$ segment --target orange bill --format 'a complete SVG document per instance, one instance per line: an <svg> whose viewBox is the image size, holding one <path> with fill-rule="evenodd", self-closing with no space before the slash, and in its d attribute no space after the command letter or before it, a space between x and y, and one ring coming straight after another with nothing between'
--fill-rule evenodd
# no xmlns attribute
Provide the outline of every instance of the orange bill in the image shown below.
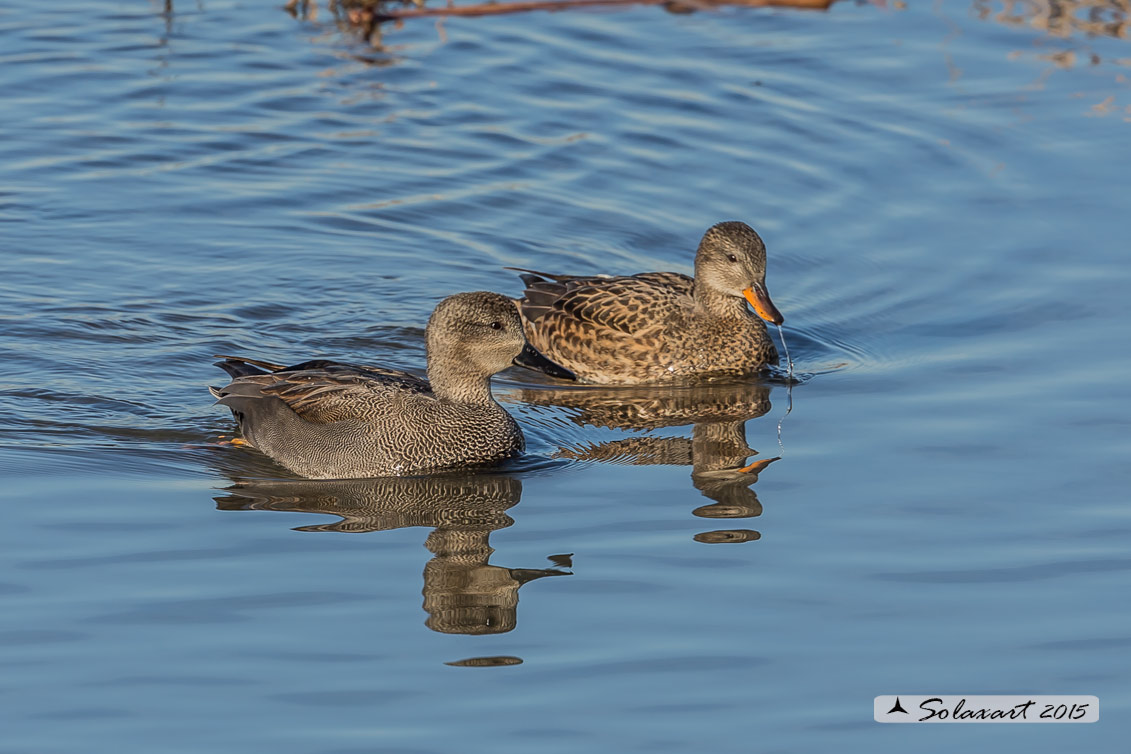
<svg viewBox="0 0 1131 754"><path fill-rule="evenodd" d="M755 311L761 318L774 324L779 325L784 322L784 317L775 306L766 292L761 286L755 285L742 290L743 295L753 307Z"/></svg>
<svg viewBox="0 0 1131 754"><path fill-rule="evenodd" d="M775 461L780 460L780 457L775 457L773 458L757 460L747 466L737 469L738 472L747 473L758 474Z"/></svg>

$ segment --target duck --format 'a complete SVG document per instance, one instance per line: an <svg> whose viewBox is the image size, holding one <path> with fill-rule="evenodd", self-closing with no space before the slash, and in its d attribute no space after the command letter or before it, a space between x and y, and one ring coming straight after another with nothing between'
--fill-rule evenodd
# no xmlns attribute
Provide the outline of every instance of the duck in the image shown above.
<svg viewBox="0 0 1131 754"><path fill-rule="evenodd" d="M520 317L512 300L499 294L479 291L445 297L435 308L426 326L427 380L404 371L318 359L287 366L239 356L220 356L217 365L233 379L224 388L209 387L217 403L230 409L242 433L234 444L250 446L300 476L315 479L347 479L405 475L495 464L524 452L525 440L519 425L491 394L490 377L511 365L519 355L552 374L568 378L569 374L547 362L525 342Z"/></svg>
<svg viewBox="0 0 1131 754"><path fill-rule="evenodd" d="M756 231L743 221L726 221L710 227L700 241L694 261L694 278L676 272L646 272L628 276L577 276L550 274L515 267L526 288L517 303L528 343L549 362L573 374L578 382L607 385L664 383L750 376L778 362L778 354L765 323L782 324L785 318L772 302L766 284L766 246ZM518 364L539 370L539 366L519 360Z"/></svg>

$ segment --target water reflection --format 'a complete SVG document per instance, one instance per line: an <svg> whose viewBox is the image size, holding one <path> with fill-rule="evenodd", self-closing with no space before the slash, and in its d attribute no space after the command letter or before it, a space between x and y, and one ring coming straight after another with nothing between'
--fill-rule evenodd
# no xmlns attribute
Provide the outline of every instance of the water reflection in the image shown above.
<svg viewBox="0 0 1131 754"><path fill-rule="evenodd" d="M1009 26L1033 28L1054 37L1066 38L1076 35L1125 39L1131 37L1131 5L1125 0L972 0L972 11L979 19L992 21ZM375 47L380 47L380 31L383 21L404 19L419 14L465 13L469 15L483 15L528 10L537 7L537 3L516 2L508 4L465 3L459 10L437 3L427 6L423 0L326 0L324 9L340 31L363 34ZM657 4L674 13L684 13L707 7L754 4L743 0L713 0L705 5L674 0L602 0L609 5ZM312 23L320 22L319 0L288 0L284 9L296 18ZM764 4L826 10L836 0L759 0L758 5ZM567 0L558 0L563 10L573 5ZM906 3L894 2L893 8L906 9ZM578 7L598 0L578 0ZM171 0L166 3L166 15L171 12ZM442 26L437 30L443 39Z"/></svg>
<svg viewBox="0 0 1131 754"><path fill-rule="evenodd" d="M493 475L451 476L330 481L300 480L240 480L225 490L229 494L215 499L220 510L270 510L327 514L339 517L338 521L301 527L300 531L371 532L417 526L433 528L424 545L434 556L424 567L423 609L429 614L424 624L436 632L463 634L496 634L511 631L517 624L518 591L523 584L546 576L569 575L570 556L550 556L556 567L547 569L509 568L490 564L490 533L514 523L505 512L520 501L522 483L514 477Z"/></svg>
<svg viewBox="0 0 1131 754"><path fill-rule="evenodd" d="M752 487L763 470L779 458L769 458L747 463L757 452L746 444L745 421L765 415L771 407L769 386L753 384L737 384L650 388L563 388L523 387L516 395L526 403L567 408L572 421L581 425L637 431L692 424L691 438L647 435L560 448L558 455L566 458L638 465L690 465L692 486L713 502L693 509L694 516L715 519L755 518L763 513L762 505ZM761 536L756 530L738 529L704 532L695 536L696 541L713 543L754 541Z"/></svg>
<svg viewBox="0 0 1131 754"><path fill-rule="evenodd" d="M1058 37L1068 37L1075 33L1091 36L1103 36L1128 39L1131 28L1131 5L1125 0L1004 0L998 2L991 0L975 0L973 7L979 19L990 20L1010 26L1027 26Z"/></svg>
<svg viewBox="0 0 1131 754"><path fill-rule="evenodd" d="M451 2L426 5L425 0L325 0L325 9L340 30L349 30L364 36L375 47L381 47L381 25L387 23L403 24L406 20L431 17L437 20L436 28L440 41L448 41L441 21L448 17L477 17L537 11L554 12L573 9L577 10L654 5L674 14L686 14L706 9L725 6L778 7L802 10L828 10L837 0L580 0L513 0L509 2L469 2L456 5ZM320 15L319 0L289 0L283 7L292 17L311 23L318 22Z"/></svg>
<svg viewBox="0 0 1131 754"><path fill-rule="evenodd" d="M521 658L510 656L491 656L487 657L478 657L468 658L457 661L446 662L443 664L459 667L497 667L510 666L522 664Z"/></svg>

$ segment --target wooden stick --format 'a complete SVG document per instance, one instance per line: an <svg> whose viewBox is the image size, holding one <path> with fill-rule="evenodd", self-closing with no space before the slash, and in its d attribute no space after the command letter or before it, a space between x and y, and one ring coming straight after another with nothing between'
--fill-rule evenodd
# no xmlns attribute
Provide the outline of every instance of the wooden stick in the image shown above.
<svg viewBox="0 0 1131 754"><path fill-rule="evenodd" d="M476 17L535 11L554 11L574 8L608 6L637 5L682 5L678 0L517 0L513 2L492 2L468 5L427 8L386 9L375 13L374 21L378 22L422 17L451 16ZM783 7L805 9L826 10L837 0L694 0L685 4L692 6L704 5L709 6L737 5L747 7Z"/></svg>

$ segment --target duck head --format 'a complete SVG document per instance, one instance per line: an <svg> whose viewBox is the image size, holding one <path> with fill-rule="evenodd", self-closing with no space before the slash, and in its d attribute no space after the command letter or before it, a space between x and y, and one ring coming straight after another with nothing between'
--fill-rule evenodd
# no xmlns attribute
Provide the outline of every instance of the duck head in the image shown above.
<svg viewBox="0 0 1131 754"><path fill-rule="evenodd" d="M469 292L448 296L436 306L428 322L426 335L429 364L435 359L461 364L465 370L481 374L492 375L508 367L525 346L525 339L520 321L514 304L504 296L488 292Z"/></svg>
<svg viewBox="0 0 1131 754"><path fill-rule="evenodd" d="M695 260L695 274L696 286L702 285L710 290L724 295L747 300L762 319L777 325L783 324L784 318L770 298L765 284L766 266L766 251L764 242L749 225L738 221L728 221L716 224L707 230L700 243Z"/></svg>
<svg viewBox="0 0 1131 754"><path fill-rule="evenodd" d="M513 300L499 294L481 291L455 294L444 299L437 305L428 322L426 333L430 378L434 361L467 373L490 376L505 369L521 359L521 364L563 371L527 344L517 309Z"/></svg>

